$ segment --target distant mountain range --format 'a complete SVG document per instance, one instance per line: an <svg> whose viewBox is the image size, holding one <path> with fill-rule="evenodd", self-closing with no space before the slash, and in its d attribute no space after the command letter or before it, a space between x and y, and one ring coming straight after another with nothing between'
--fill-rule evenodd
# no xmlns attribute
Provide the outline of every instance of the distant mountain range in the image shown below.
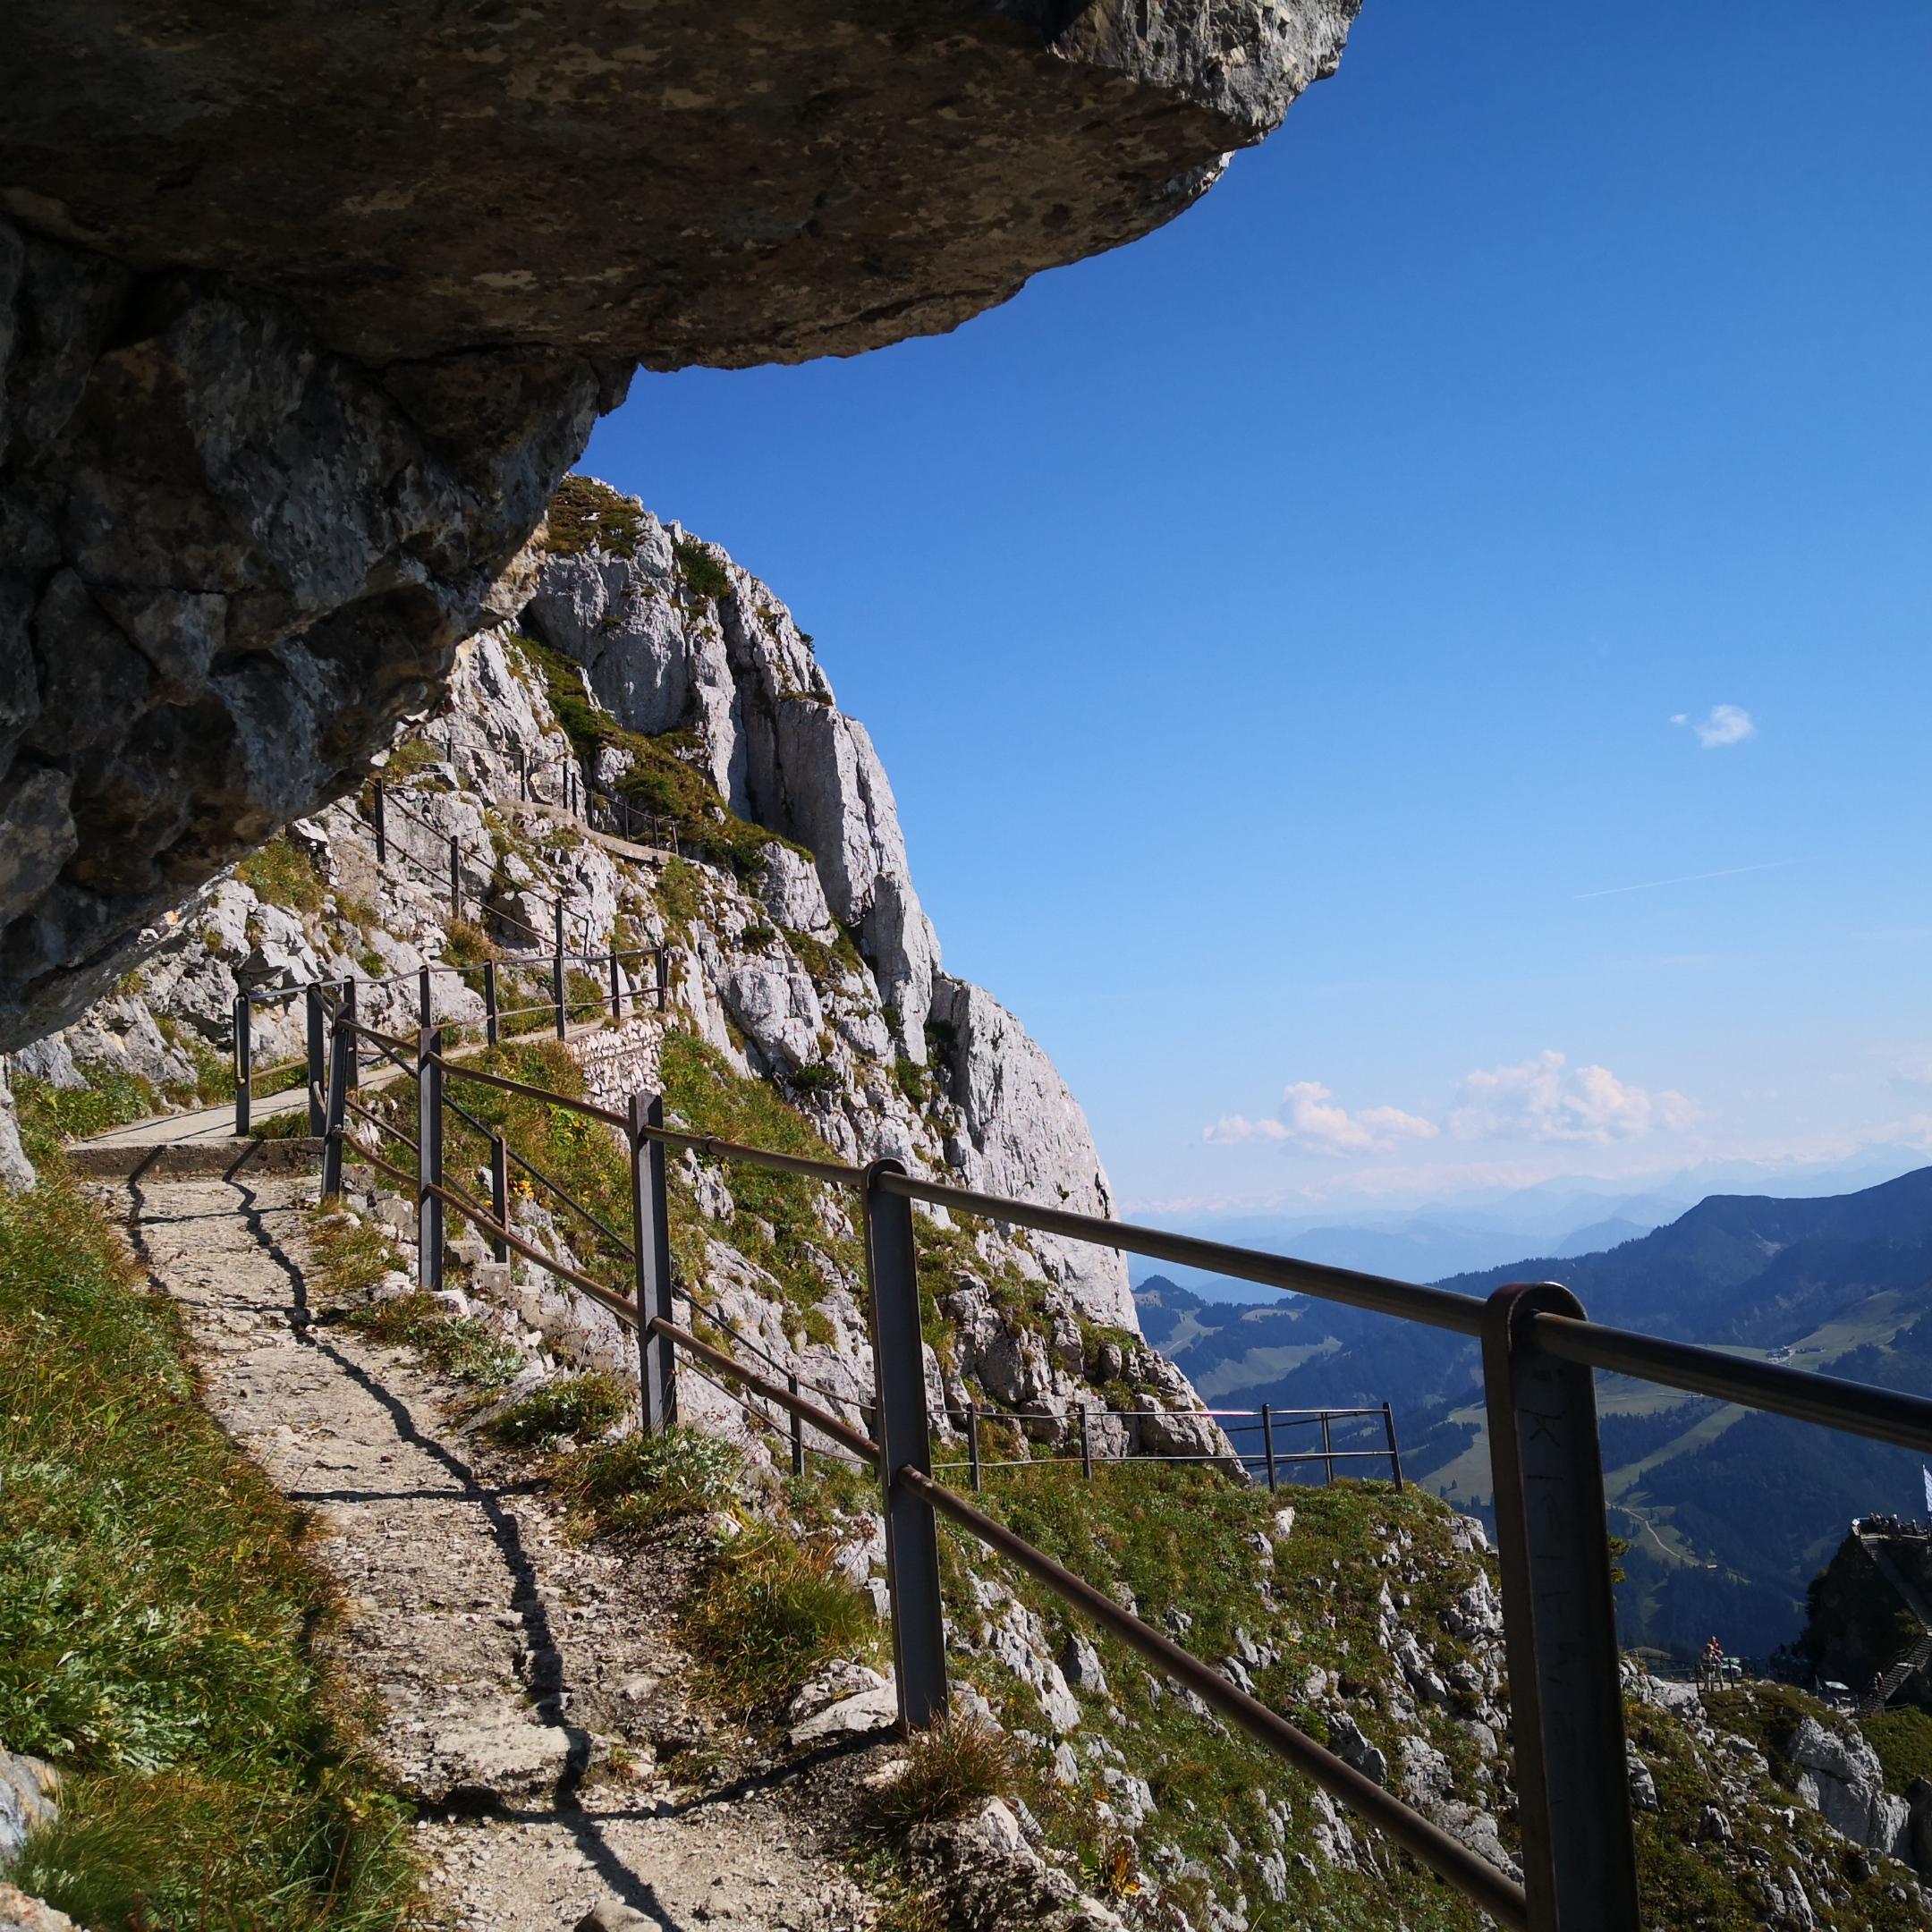
<svg viewBox="0 0 1932 1932"><path fill-rule="evenodd" d="M1566 1179L1382 1213L1292 1215L1277 1212L1186 1216L1174 1224L1209 1238L1409 1280L1431 1281L1508 1264L1525 1255L1565 1258L1605 1250L1676 1220L1694 1203L1715 1194L1772 1195L1790 1199L1850 1193L1891 1180L1925 1164L1921 1149L1881 1144L1845 1161L1794 1165L1733 1161L1707 1163L1648 1180L1640 1190L1616 1182ZM1250 1301L1252 1285L1198 1271L1170 1267L1164 1275L1208 1301Z"/></svg>
<svg viewBox="0 0 1932 1932"><path fill-rule="evenodd" d="M1760 1655L1798 1635L1806 1583L1831 1555L1852 1515L1876 1510L1923 1513L1919 1462L1909 1453L1613 1377L1599 1382L1602 1444L1614 1530L1631 1539L1619 1606L1624 1642L1695 1648L1715 1631L1731 1650ZM1918 1393L1932 1394L1932 1166L1871 1188L1817 1199L1714 1194L1657 1230L1589 1254L1549 1253L1449 1276L1439 1284L1478 1297L1513 1279L1562 1279L1599 1319ZM1491 1494L1475 1345L1442 1333L1297 1297L1213 1302L1170 1277L1152 1276L1135 1291L1143 1328L1216 1407L1394 1405L1410 1474L1460 1505L1487 1515Z"/></svg>

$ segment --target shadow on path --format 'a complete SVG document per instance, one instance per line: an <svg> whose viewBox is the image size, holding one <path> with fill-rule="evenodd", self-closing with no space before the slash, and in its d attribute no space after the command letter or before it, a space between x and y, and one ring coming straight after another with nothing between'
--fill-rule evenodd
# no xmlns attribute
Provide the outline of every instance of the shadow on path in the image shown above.
<svg viewBox="0 0 1932 1932"><path fill-rule="evenodd" d="M546 1606L538 1594L537 1566L524 1546L517 1520L500 1499L541 1487L534 1482L491 1487L479 1481L470 1465L444 1442L420 1429L407 1402L318 1333L303 1269L269 1225L270 1217L284 1223L295 1208L265 1204L236 1166L218 1181L208 1178L199 1184L227 1186L238 1197L233 1216L288 1281L287 1305L253 1303L258 1312L285 1314L297 1341L359 1387L386 1412L399 1443L421 1452L441 1467L454 1488L405 1492L398 1500L467 1501L479 1509L511 1586L509 1606L522 1625L526 1658L555 1658L558 1665L555 1689L541 1694L527 1677L528 1664L518 1665L538 1723L562 1730L569 1742L564 1768L552 1789L550 1810L510 1810L496 1804L478 1815L525 1823L555 1822L568 1829L585 1860L622 1902L648 1915L670 1932L685 1931L661 1906L648 1882L631 1868L606 1840L600 1827L604 1819L667 1815L653 1809L634 1813L586 1811L577 1799L592 1749L590 1734L564 1717L571 1686ZM171 1217L149 1215L140 1168L129 1179L128 1236L155 1292L166 1293L143 1224L165 1224ZM382 1501L380 1492L314 1492L292 1496L292 1501Z"/></svg>

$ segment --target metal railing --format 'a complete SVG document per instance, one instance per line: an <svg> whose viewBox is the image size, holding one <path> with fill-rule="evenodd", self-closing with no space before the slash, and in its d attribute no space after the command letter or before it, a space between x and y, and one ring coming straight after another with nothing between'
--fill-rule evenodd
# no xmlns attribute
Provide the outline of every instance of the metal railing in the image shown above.
<svg viewBox="0 0 1932 1932"><path fill-rule="evenodd" d="M562 753L551 759L532 763L526 750L519 757L520 794L526 802L554 803L589 824L592 821L591 805L602 808L610 833L632 842L642 841L674 856L679 852L677 821L668 815L648 812L620 793L605 792L592 786L583 775L574 753ZM541 779L553 769L557 773L555 801L544 799Z"/></svg>
<svg viewBox="0 0 1932 1932"><path fill-rule="evenodd" d="M934 1464L934 1470L967 1470L973 1491L982 1490L985 1471L1078 1462L1089 1481L1097 1464L1125 1461L1222 1466L1234 1460L1251 1476L1264 1477L1271 1493L1279 1487L1283 1469L1317 1463L1324 1465L1325 1485L1336 1480L1336 1462L1386 1462L1395 1489L1404 1487L1392 1410L1386 1402L1377 1408L1285 1409L1264 1404L1258 1410L1097 1410L1081 1403L1069 1411L986 1409L970 1402L963 1412L968 1454L964 1460ZM1142 1445L1143 1424L1155 1417L1164 1423L1197 1418L1214 1423L1227 1438L1259 1430L1263 1443L1258 1454L1235 1448L1233 1456L1214 1450L1184 1454L1150 1452ZM1063 1424L1071 1419L1077 1428L1078 1450L1072 1453L996 1458L985 1454L981 1437L985 1428L1023 1428L1028 1421ZM1356 1450L1334 1446L1333 1424L1370 1418L1383 1424L1385 1447ZM1283 1450L1277 1445L1281 1428L1318 1427L1322 1447L1308 1451ZM1097 1419L1118 1425L1123 1435L1134 1437L1132 1448L1113 1453L1095 1445L1092 1428Z"/></svg>
<svg viewBox="0 0 1932 1932"><path fill-rule="evenodd" d="M234 1135L248 1135L251 1131L257 1080L265 1075L281 1077L267 1097L306 1084L310 1136L324 1133L329 1013L337 1005L354 1018L360 992L413 984L420 1024L430 1025L435 1018L434 981L449 977L479 994L484 1009L480 1020L445 1019L447 1026L480 1030L484 1045L500 1045L509 1022L541 1014L558 1039L566 1038L572 1016L582 1019L593 1006L597 1016L621 1021L627 996L633 1010L666 1010L669 997L667 955L662 948L637 948L569 954L559 949L538 960L483 961L473 964L424 964L414 972L381 977L347 977L235 996L233 1007ZM299 999L305 1004L305 1055L258 1071L254 1063L255 1008ZM532 1004L504 1005L504 979L519 974L548 976L548 996ZM569 968L599 969L600 983L596 998L571 991ZM648 991L623 970L623 962L653 962L652 981ZM360 1086L360 1057L352 1051L348 1085Z"/></svg>
<svg viewBox="0 0 1932 1932"><path fill-rule="evenodd" d="M1285 1759L1500 1923L1529 1932L1637 1932L1640 1911L1593 1375L1624 1374L1932 1453L1932 1401L1590 1322L1572 1293L1556 1284L1512 1284L1483 1300L917 1178L892 1159L860 1168L667 1128L659 1097L640 1092L623 1113L450 1060L434 1027L411 1042L374 1033L338 1010L329 1069L323 1191L340 1188L354 1039L372 1039L414 1068L419 1097L414 1174L362 1148L361 1156L415 1193L419 1277L425 1287L441 1285L445 1209L465 1216L496 1246L573 1284L637 1333L644 1426L659 1430L675 1419L677 1361L791 1418L795 1468L803 1466L803 1429L880 1472L899 1713L909 1729L930 1727L949 1703L936 1540L941 1516L1015 1564L1249 1737ZM915 1204L1148 1257L1412 1321L1479 1341L1489 1424L1523 1882L1513 1879L1162 1633L936 1479L930 1455L912 1213ZM804 1177L854 1192L860 1204L875 1377L867 1431L802 1395L798 1382L744 1366L675 1320L665 1173L668 1150ZM605 1123L625 1138L632 1196L629 1293L551 1257L515 1233L501 1200L485 1209L442 1174L442 1118L448 1080L479 1081Z"/></svg>

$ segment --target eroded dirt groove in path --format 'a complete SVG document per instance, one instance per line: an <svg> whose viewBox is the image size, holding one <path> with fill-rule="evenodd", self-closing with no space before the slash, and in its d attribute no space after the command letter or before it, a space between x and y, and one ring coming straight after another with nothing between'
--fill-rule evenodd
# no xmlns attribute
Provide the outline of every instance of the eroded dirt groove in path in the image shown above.
<svg viewBox="0 0 1932 1932"><path fill-rule="evenodd" d="M712 1720L682 1695L687 1666L663 1631L672 1580L654 1559L569 1545L547 1501L530 1481L493 1477L443 1413L448 1391L400 1354L310 1317L301 1224L313 1179L240 1175L220 1180L133 1181L108 1193L155 1287L182 1304L205 1355L208 1401L217 1419L287 1495L323 1515L315 1549L342 1581L352 1613L332 1642L355 1678L382 1699L381 1754L423 1809L419 1839L433 1874L429 1925L504 1932L572 1928L593 1907L626 1906L673 1928L721 1923L778 1932L835 1932L869 1922L869 1903L816 1842L805 1792L776 1769L692 1794L675 1775L679 1754L710 1750Z"/></svg>

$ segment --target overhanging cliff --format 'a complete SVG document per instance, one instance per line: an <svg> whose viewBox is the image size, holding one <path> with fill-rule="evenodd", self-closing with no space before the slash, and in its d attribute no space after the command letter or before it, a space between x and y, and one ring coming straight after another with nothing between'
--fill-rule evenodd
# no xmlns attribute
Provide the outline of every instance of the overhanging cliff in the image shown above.
<svg viewBox="0 0 1932 1932"><path fill-rule="evenodd" d="M1201 0L1136 8L937 0L884 16L834 0L774 0L728 9L598 1L571 10L237 10L195 0L158 15L100 0L13 9L0 97L0 1047L70 1020L125 966L140 929L284 821L347 791L402 718L428 703L597 413L620 401L631 368L799 360L945 329L1013 292L1032 273L1130 241L1180 212L1336 62L1358 0Z"/></svg>

